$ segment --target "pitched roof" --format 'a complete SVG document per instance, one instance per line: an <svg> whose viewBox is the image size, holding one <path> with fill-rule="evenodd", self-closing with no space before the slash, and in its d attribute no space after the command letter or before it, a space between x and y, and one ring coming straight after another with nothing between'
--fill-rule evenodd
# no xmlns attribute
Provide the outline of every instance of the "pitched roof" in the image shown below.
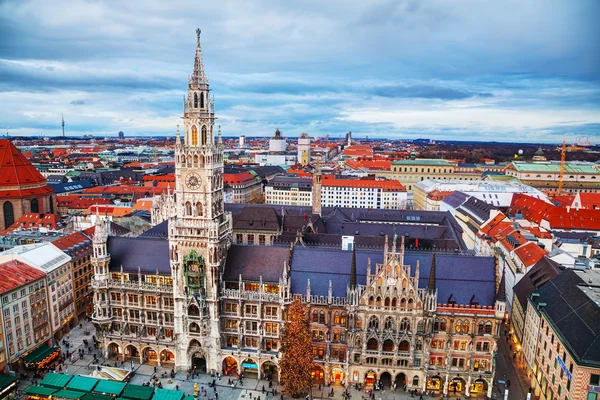
<svg viewBox="0 0 600 400"><path fill-rule="evenodd" d="M251 206L245 206L240 214L233 214L233 221L234 229L254 230L265 231L278 231L280 228L279 220L274 208L259 207Z"/></svg>
<svg viewBox="0 0 600 400"><path fill-rule="evenodd" d="M537 303L547 303L544 307L540 308L541 312L546 318L564 343L572 356L577 360L578 364L590 365L596 367L600 366L600 308L600 271L592 270L578 271L568 267L557 276L541 287L537 292L541 295L535 299Z"/></svg>
<svg viewBox="0 0 600 400"><path fill-rule="evenodd" d="M455 298L458 304L469 304L473 296L479 299L479 304L483 306L494 306L496 294L495 261L493 257L479 257L437 253L435 265L435 284L438 291L438 303L446 303L451 296ZM333 297L346 297L346 289L350 282L350 275L352 259L352 252L339 249L330 249L295 246L293 253L291 267L291 276L292 292L296 294L306 294L307 279L310 279L311 294L319 296L328 296L328 281L332 281ZM413 274L418 259L420 265L419 288L426 288L429 283L429 276L432 263L433 253L417 252L406 252L404 264L411 266L411 274ZM368 260L370 257L373 269L376 263L383 263L383 250L366 250L356 249L357 284L365 285ZM326 265L327 269L322 268Z"/></svg>
<svg viewBox="0 0 600 400"><path fill-rule="evenodd" d="M15 146L7 139L0 139L0 198L18 198L49 194L55 191L48 185L46 180Z"/></svg>
<svg viewBox="0 0 600 400"><path fill-rule="evenodd" d="M111 258L109 268L112 271L119 271L122 265L123 271L134 273L138 272L138 268L142 273L155 274L157 270L162 275L171 275L168 240L160 238L138 237L125 237L109 236L107 243L107 248Z"/></svg>
<svg viewBox="0 0 600 400"><path fill-rule="evenodd" d="M546 251L540 247L537 243L531 242L527 242L515 249L515 253L523 263L526 268L527 268L535 264L546 255Z"/></svg>
<svg viewBox="0 0 600 400"><path fill-rule="evenodd" d="M11 226L7 231L9 231L21 228L44 228L56 230L62 228L62 221L60 216L56 214L44 213L25 213L16 221Z"/></svg>
<svg viewBox="0 0 600 400"><path fill-rule="evenodd" d="M36 268L17 260L13 260L0 264L0 274L4 277L0 281L0 294L6 293L26 284L45 277L45 273Z"/></svg>
<svg viewBox="0 0 600 400"><path fill-rule="evenodd" d="M526 310L527 304L527 298L534 292L548 281L558 275L561 270L559 264L545 256L536 263L514 287L514 293L521 305L522 310Z"/></svg>
<svg viewBox="0 0 600 400"><path fill-rule="evenodd" d="M290 247L259 246L243 245L232 245L227 253L227 258L224 273L224 279L237 282L241 273L243 280L254 281L259 281L261 276L264 282L278 282L283 275L284 267L287 262L289 262L290 251Z"/></svg>

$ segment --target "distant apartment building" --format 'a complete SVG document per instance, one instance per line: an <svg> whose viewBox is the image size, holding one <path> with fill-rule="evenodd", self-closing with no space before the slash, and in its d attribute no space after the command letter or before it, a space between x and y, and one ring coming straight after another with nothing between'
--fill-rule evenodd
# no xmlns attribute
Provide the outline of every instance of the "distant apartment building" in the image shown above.
<svg viewBox="0 0 600 400"><path fill-rule="evenodd" d="M93 274L93 267L90 261L93 248L92 243L92 239L83 232L75 232L69 235L56 239L52 243L66 254L71 257L70 264L71 264L73 291L75 308L74 317L74 324L76 324L87 316L92 314L93 310L93 295L91 287L91 281Z"/></svg>
<svg viewBox="0 0 600 400"><path fill-rule="evenodd" d="M439 208L435 209L436 205L439 207L439 200L436 204L435 201L439 196L439 192L462 192L489 204L501 208L507 208L511 206L514 193L524 193L530 196L549 202L547 196L537 189L527 185L513 182L493 182L482 180L471 180L467 181L438 179L426 179L413 185L413 204L415 209L428 210L439 210Z"/></svg>
<svg viewBox="0 0 600 400"><path fill-rule="evenodd" d="M254 154L254 161L258 164L262 166L267 165L288 165L290 166L296 164L298 161L297 154L293 152L280 152L276 153L266 152L263 152Z"/></svg>
<svg viewBox="0 0 600 400"><path fill-rule="evenodd" d="M312 179L308 178L286 177L276 177L267 184L265 186L265 203L268 204L294 205L301 206L311 206L312 202Z"/></svg>
<svg viewBox="0 0 600 400"><path fill-rule="evenodd" d="M538 289L532 305L538 310L540 317L539 331L532 379L533 394L540 400L560 399L579 400L598 400L600 391L600 347L598 343L600 332L600 271L566 269L548 283Z"/></svg>
<svg viewBox="0 0 600 400"><path fill-rule="evenodd" d="M405 209L407 206L407 193L403 186L400 182L392 180L364 179L353 179L342 177L337 177L330 175L323 175L321 186L321 205L324 207L338 207L359 208L382 209Z"/></svg>
<svg viewBox="0 0 600 400"><path fill-rule="evenodd" d="M533 187L550 192L558 192L558 185L560 178L560 163L554 162L538 162L532 163L515 161L509 164L505 169L505 173L510 176L516 177L524 183ZM583 192L592 193L600 192L600 164L566 162L564 166L562 190L571 193Z"/></svg>
<svg viewBox="0 0 600 400"><path fill-rule="evenodd" d="M28 245L18 246L0 253L0 262L5 262L11 260L18 260L40 270L46 274L48 282L46 295L48 299L51 319L51 332L55 340L59 340L70 330L74 314L73 293L73 287L71 265L71 258L52 243L36 243Z"/></svg>
<svg viewBox="0 0 600 400"><path fill-rule="evenodd" d="M260 178L254 171L242 170L235 170L226 170L223 176L224 182L230 186L233 190L233 203L263 203L262 188L262 183Z"/></svg>
<svg viewBox="0 0 600 400"><path fill-rule="evenodd" d="M46 276L44 272L34 267L17 259L5 261L0 264L0 274L11 279L0 279L0 292L2 308L1 316L2 330L0 345L0 367L3 368L7 365L14 369L18 360L26 353L44 343L50 338L49 314L48 314L46 286Z"/></svg>

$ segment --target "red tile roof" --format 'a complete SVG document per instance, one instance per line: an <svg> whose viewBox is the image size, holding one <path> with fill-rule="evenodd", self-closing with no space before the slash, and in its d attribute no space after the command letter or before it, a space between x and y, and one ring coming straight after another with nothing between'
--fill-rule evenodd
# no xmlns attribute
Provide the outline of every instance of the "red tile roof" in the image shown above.
<svg viewBox="0 0 600 400"><path fill-rule="evenodd" d="M78 195L66 195L62 196L57 196L57 203L58 207L66 207L70 209L76 209L87 210L90 206L98 204L112 204L111 200L107 198L82 198Z"/></svg>
<svg viewBox="0 0 600 400"><path fill-rule="evenodd" d="M17 229L22 228L44 228L56 230L61 228L61 218L58 214L40 213L26 213L21 216L18 220L14 222L8 230L8 231Z"/></svg>
<svg viewBox="0 0 600 400"><path fill-rule="evenodd" d="M573 202L573 207L575 207L592 210L600 209L600 193L585 193L579 192L575 198ZM574 204L578 199L579 204Z"/></svg>
<svg viewBox="0 0 600 400"><path fill-rule="evenodd" d="M520 212L524 218L543 226L542 222L547 221L551 229L566 229L589 230L596 231L600 230L600 210L589 210L583 209L579 210L575 210L571 208L560 208L534 197L523 194L514 194L511 206L514 212Z"/></svg>
<svg viewBox="0 0 600 400"><path fill-rule="evenodd" d="M541 259L546 255L546 251L534 242L526 242L526 243L518 247L515 251L516 256L521 260L526 268L528 268L534 265Z"/></svg>
<svg viewBox="0 0 600 400"><path fill-rule="evenodd" d="M368 188L380 188L385 191L394 191L403 192L406 190L398 180L386 180L364 179L338 179L330 175L324 175L322 178L322 187L345 187Z"/></svg>
<svg viewBox="0 0 600 400"><path fill-rule="evenodd" d="M376 170L391 170L391 161L389 160L355 159L350 159L345 162L347 167L357 170L361 169Z"/></svg>
<svg viewBox="0 0 600 400"><path fill-rule="evenodd" d="M78 256L84 255L91 252L93 247L91 241L92 239L82 232L74 232L70 234L52 241L52 243L56 246L61 250L73 257Z"/></svg>
<svg viewBox="0 0 600 400"><path fill-rule="evenodd" d="M239 173L229 174L225 173L223 177L223 178L226 183L231 185L247 183L252 181L256 181L256 179L254 175L247 171L244 171Z"/></svg>
<svg viewBox="0 0 600 400"><path fill-rule="evenodd" d="M9 292L34 281L41 279L45 276L44 272L36 268L17 260L14 260L0 264L0 274L4 277L0 281L0 295Z"/></svg>
<svg viewBox="0 0 600 400"><path fill-rule="evenodd" d="M46 180L15 146L7 139L0 139L0 198L19 198L49 194L55 191L48 185Z"/></svg>

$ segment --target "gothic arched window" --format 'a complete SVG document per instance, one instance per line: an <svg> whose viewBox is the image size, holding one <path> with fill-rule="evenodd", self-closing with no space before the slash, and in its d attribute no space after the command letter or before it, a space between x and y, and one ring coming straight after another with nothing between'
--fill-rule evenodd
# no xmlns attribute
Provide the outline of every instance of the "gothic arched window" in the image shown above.
<svg viewBox="0 0 600 400"><path fill-rule="evenodd" d="M190 202L186 202L185 207L185 215L187 216L191 216L192 214L192 209L191 204Z"/></svg>
<svg viewBox="0 0 600 400"><path fill-rule="evenodd" d="M192 142L191 144L195 146L196 145L198 145L198 131L196 126L192 126L191 142Z"/></svg>
<svg viewBox="0 0 600 400"><path fill-rule="evenodd" d="M49 212L52 214L54 214L54 210L53 197L50 196L48 200L49 200Z"/></svg>
<svg viewBox="0 0 600 400"><path fill-rule="evenodd" d="M6 201L3 206L3 210L5 226L4 229L8 229L14 222L14 212L12 203L8 201Z"/></svg>
<svg viewBox="0 0 600 400"><path fill-rule="evenodd" d="M196 215L199 216L203 216L203 212L202 205L199 201L197 204L196 202Z"/></svg>
<svg viewBox="0 0 600 400"><path fill-rule="evenodd" d="M38 200L34 198L34 199L31 200L30 204L30 208L32 213L39 213L39 204Z"/></svg>
<svg viewBox="0 0 600 400"><path fill-rule="evenodd" d="M203 93L200 93L200 108L204 108L204 97Z"/></svg>
<svg viewBox="0 0 600 400"><path fill-rule="evenodd" d="M401 331L408 330L406 331L410 330L410 321L406 318L405 318L400 322L400 326L399 328Z"/></svg>
<svg viewBox="0 0 600 400"><path fill-rule="evenodd" d="M203 126L202 127L202 131L201 129L202 135L202 143L200 144L204 145L208 144L207 141L207 129L205 125Z"/></svg>
<svg viewBox="0 0 600 400"><path fill-rule="evenodd" d="M369 320L368 327L370 329L378 329L379 321L379 320L376 316L372 316Z"/></svg>
<svg viewBox="0 0 600 400"><path fill-rule="evenodd" d="M394 321L392 317L389 317L385 319L384 329L388 330L392 330L394 327Z"/></svg>
<svg viewBox="0 0 600 400"><path fill-rule="evenodd" d="M196 93L194 93L194 108L197 108L198 106L198 98Z"/></svg>

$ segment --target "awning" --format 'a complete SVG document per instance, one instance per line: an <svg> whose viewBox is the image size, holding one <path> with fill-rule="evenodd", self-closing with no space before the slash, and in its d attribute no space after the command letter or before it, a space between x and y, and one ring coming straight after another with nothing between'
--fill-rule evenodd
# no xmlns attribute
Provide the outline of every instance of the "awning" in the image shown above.
<svg viewBox="0 0 600 400"><path fill-rule="evenodd" d="M13 389L16 387L17 376L12 376L0 374L0 398L2 398Z"/></svg>
<svg viewBox="0 0 600 400"><path fill-rule="evenodd" d="M74 376L72 380L67 384L66 389L79 391L86 392L90 392L98 382L98 379L82 376Z"/></svg>
<svg viewBox="0 0 600 400"><path fill-rule="evenodd" d="M54 373L50 372L44 378L40 383L43 386L53 388L62 389L66 387L66 386L73 376L71 375Z"/></svg>
<svg viewBox="0 0 600 400"><path fill-rule="evenodd" d="M123 391L127 383L108 380L100 380L92 392L100 394L106 394L116 396L120 395Z"/></svg>
<svg viewBox="0 0 600 400"><path fill-rule="evenodd" d="M156 390L152 400L182 400L185 395L183 391L167 389L161 388L156 389Z"/></svg>
<svg viewBox="0 0 600 400"><path fill-rule="evenodd" d="M25 394L41 396L45 396L46 397L51 395L57 391L57 389L40 386L31 386L24 391Z"/></svg>
<svg viewBox="0 0 600 400"><path fill-rule="evenodd" d="M123 398L134 400L147 400L151 399L154 391L154 387L146 386L128 384L121 396Z"/></svg>
<svg viewBox="0 0 600 400"><path fill-rule="evenodd" d="M82 400L114 400L114 397L111 396L98 394L94 393L86 393L82 398Z"/></svg>
<svg viewBox="0 0 600 400"><path fill-rule="evenodd" d="M29 364L33 364L38 363L45 360L49 356L58 351L60 351L60 347L50 347L46 345L43 345L30 352L25 356L23 358L24 362Z"/></svg>
<svg viewBox="0 0 600 400"><path fill-rule="evenodd" d="M82 397L86 395L87 394L79 391L67 390L60 390L52 395L53 400L66 399L81 399Z"/></svg>

